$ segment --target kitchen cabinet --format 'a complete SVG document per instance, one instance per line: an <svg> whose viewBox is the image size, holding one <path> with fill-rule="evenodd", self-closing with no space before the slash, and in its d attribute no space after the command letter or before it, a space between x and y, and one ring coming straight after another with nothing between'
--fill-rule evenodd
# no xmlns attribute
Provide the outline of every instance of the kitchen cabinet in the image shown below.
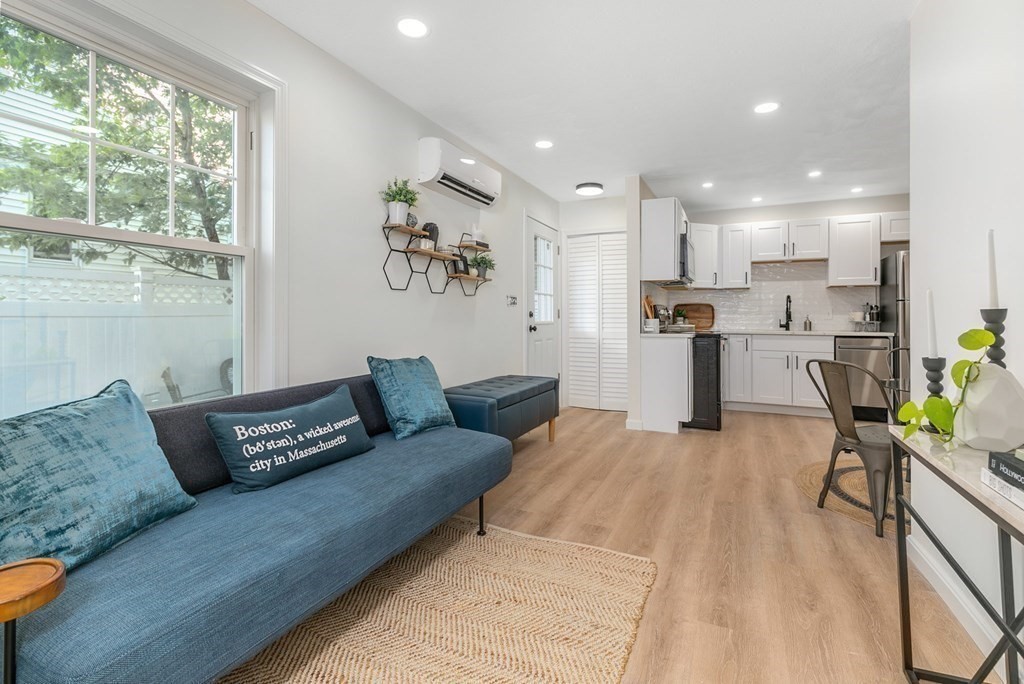
<svg viewBox="0 0 1024 684"><path fill-rule="evenodd" d="M681 204L676 197L643 200L641 204L641 226L640 247L641 254L640 279L644 281L674 281L680 279L680 236L686 233L686 216Z"/></svg>
<svg viewBox="0 0 1024 684"><path fill-rule="evenodd" d="M752 399L754 403L815 408L826 408L807 374L806 363L814 359L825 359L830 360L834 358L834 336L758 336L752 336L753 353L751 361Z"/></svg>
<svg viewBox="0 0 1024 684"><path fill-rule="evenodd" d="M692 406L692 336L676 334L650 334L641 336L641 396L642 430L677 433L681 422L689 422L693 419Z"/></svg>
<svg viewBox="0 0 1024 684"><path fill-rule="evenodd" d="M692 223L687 226L694 251L694 271L692 289L716 289L720 287L721 256L720 251L720 229L718 225Z"/></svg>
<svg viewBox="0 0 1024 684"><path fill-rule="evenodd" d="M828 219L803 219L799 220L758 222L751 225L751 259L753 263L762 262L822 260L829 258L829 236Z"/></svg>
<svg viewBox="0 0 1024 684"><path fill-rule="evenodd" d="M789 224L785 221L771 221L767 222L759 222L751 224L751 262L766 262L783 261L789 257Z"/></svg>
<svg viewBox="0 0 1024 684"><path fill-rule="evenodd" d="M722 271L720 280L722 288L750 288L751 258L751 224L728 224L721 227L721 235Z"/></svg>
<svg viewBox="0 0 1024 684"><path fill-rule="evenodd" d="M723 386L722 393L723 401L744 402L752 402L751 383L751 370L752 364L751 335L744 335L727 334L723 338L722 379Z"/></svg>
<svg viewBox="0 0 1024 684"><path fill-rule="evenodd" d="M881 242L885 243L892 242L905 242L910 240L910 212L888 212L881 214Z"/></svg>
<svg viewBox="0 0 1024 684"><path fill-rule="evenodd" d="M881 237L880 232L881 218L879 214L837 217L829 220L829 239L828 286L868 286L879 285L881 247Z"/></svg>

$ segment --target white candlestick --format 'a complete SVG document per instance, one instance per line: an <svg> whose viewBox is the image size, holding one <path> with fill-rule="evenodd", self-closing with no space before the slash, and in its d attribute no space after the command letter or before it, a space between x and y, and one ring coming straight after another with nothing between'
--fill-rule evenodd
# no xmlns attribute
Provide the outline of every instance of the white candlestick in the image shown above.
<svg viewBox="0 0 1024 684"><path fill-rule="evenodd" d="M936 327L935 320L933 296L932 290L928 289L926 293L928 340L928 358L938 358L937 347Z"/></svg>
<svg viewBox="0 0 1024 684"><path fill-rule="evenodd" d="M994 309L999 308L997 279L995 259L995 253L994 230L990 229L988 232L988 264L989 286L989 308Z"/></svg>

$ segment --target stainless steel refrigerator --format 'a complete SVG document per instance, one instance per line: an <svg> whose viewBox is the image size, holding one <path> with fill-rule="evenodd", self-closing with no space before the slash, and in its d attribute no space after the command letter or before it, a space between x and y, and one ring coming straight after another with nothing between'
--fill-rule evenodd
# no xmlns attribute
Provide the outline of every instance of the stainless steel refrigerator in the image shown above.
<svg viewBox="0 0 1024 684"><path fill-rule="evenodd" d="M899 251L881 260L881 284L879 293L880 315L880 327L883 332L892 332L894 335L891 359L893 378L898 380L897 407L909 399L910 383L910 282L910 251Z"/></svg>

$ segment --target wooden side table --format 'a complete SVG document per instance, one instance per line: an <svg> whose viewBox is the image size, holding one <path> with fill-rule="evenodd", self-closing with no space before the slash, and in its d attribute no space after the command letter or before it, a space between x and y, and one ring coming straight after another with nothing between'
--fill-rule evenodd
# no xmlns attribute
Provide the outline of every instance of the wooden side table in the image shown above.
<svg viewBox="0 0 1024 684"><path fill-rule="evenodd" d="M4 653L3 684L14 684L16 676L16 620L21 617L30 613L48 603L61 594L65 586L65 567L61 561L49 558L40 558L21 561L0 566L0 620L4 625Z"/></svg>

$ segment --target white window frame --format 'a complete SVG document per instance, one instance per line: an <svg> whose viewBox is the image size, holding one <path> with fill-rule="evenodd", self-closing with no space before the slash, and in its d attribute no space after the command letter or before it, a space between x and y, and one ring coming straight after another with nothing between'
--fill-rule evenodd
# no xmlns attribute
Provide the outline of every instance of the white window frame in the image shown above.
<svg viewBox="0 0 1024 684"><path fill-rule="evenodd" d="M5 0L2 11L5 15L202 96L237 109L234 213L235 244L213 243L207 241L0 212L0 225L13 229L79 238L243 258L241 272L235 277L241 286L242 354L241 380L244 393L288 384L287 353L287 241L283 227L286 207L285 142L286 83L244 64L166 26L157 34L129 4L118 8L116 14L86 2L70 0L58 8L46 0Z"/></svg>

